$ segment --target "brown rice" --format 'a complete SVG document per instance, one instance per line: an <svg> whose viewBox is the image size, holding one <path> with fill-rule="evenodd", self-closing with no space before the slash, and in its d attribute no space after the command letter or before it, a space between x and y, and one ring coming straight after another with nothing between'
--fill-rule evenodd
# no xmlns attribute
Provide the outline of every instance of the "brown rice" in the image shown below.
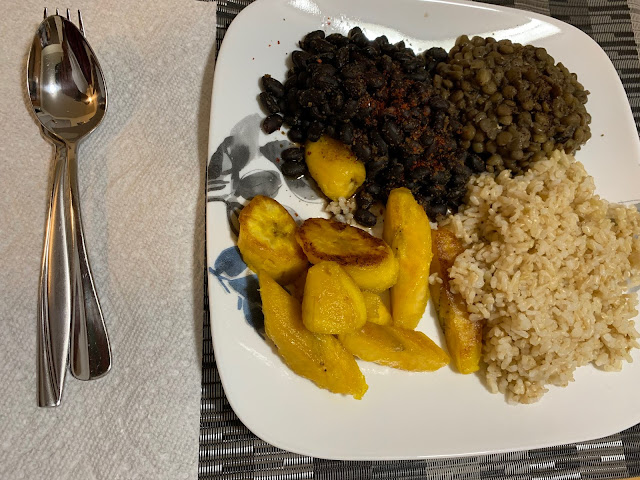
<svg viewBox="0 0 640 480"><path fill-rule="evenodd" d="M504 392L509 402L531 403L539 400L547 390L546 385L566 386L572 380L575 368L591 363L605 370L621 370L623 361L631 361L630 350L638 347L638 333L634 327L637 299L636 293L628 293L629 287L640 283L640 215L635 208L611 204L595 195L594 182L581 164L565 153L555 152L551 159L538 162L524 175L513 178L505 170L495 178L489 174L483 174L471 180L465 204L458 213L442 223L466 243L467 250L457 258L451 270L452 288L464 296L472 319L486 322L483 353L487 383L491 392Z"/></svg>

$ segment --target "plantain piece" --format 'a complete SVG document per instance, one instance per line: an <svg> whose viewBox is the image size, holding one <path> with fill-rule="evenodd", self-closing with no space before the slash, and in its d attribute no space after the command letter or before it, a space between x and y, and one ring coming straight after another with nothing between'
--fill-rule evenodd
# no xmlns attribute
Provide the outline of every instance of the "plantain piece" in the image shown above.
<svg viewBox="0 0 640 480"><path fill-rule="evenodd" d="M383 300L379 294L367 291L362 291L366 307L367 322L369 322L381 325L388 325L392 324L392 318L390 313Z"/></svg>
<svg viewBox="0 0 640 480"><path fill-rule="evenodd" d="M305 160L310 174L325 195L336 202L341 197L350 198L362 184L367 176L364 164L360 162L345 144L328 136L324 135L316 142L308 141L305 146Z"/></svg>
<svg viewBox="0 0 640 480"><path fill-rule="evenodd" d="M465 250L462 244L451 231L444 229L439 229L432 232L432 236L434 256L431 266L431 273L437 273L443 282L430 285L432 295L441 327L444 333L448 349L454 365L459 372L465 374L472 373L479 370L482 346L482 337L483 321L470 321L464 300L460 294L451 293L449 271L455 261L456 257Z"/></svg>
<svg viewBox="0 0 640 480"><path fill-rule="evenodd" d="M320 387L335 393L350 395L360 400L368 389L365 379L352 354L348 353L334 336L326 334L315 334L306 329L302 323L300 303L286 292L276 281L262 270L258 275L266 335L276 346L279 355L292 371L312 381Z"/></svg>
<svg viewBox="0 0 640 480"><path fill-rule="evenodd" d="M274 199L259 195L253 198L242 210L239 216L240 228L237 245L246 264L255 272L263 270L281 284L286 284L292 281L306 269L308 262L303 252L295 240L296 223L287 210Z"/></svg>
<svg viewBox="0 0 640 480"><path fill-rule="evenodd" d="M347 351L364 360L399 369L411 371L434 371L448 364L450 360L448 355L424 333L393 326L378 325L368 321L361 329L351 333L342 334L338 336Z"/></svg>
<svg viewBox="0 0 640 480"><path fill-rule="evenodd" d="M381 239L375 237L363 230L337 221L318 218L312 218L306 220L296 232L296 239L311 263L315 264L324 261L332 261L338 263L353 279L361 289L377 292L383 291L395 284L398 276L398 263L390 247Z"/></svg>
<svg viewBox="0 0 640 480"><path fill-rule="evenodd" d="M336 262L321 262L309 268L304 289L304 294L302 302L302 319L304 324L312 333L337 334L353 331L363 326L367 320L367 311L362 292L350 276Z"/></svg>
<svg viewBox="0 0 640 480"><path fill-rule="evenodd" d="M417 326L425 311L429 296L429 273L432 256L431 241L431 230L429 220L423 208L417 203L412 194L407 188L398 188L391 191L387 202L384 219L383 239L390 245L399 263L399 270L397 283L391 288L391 312L394 325L404 328L413 329Z"/></svg>

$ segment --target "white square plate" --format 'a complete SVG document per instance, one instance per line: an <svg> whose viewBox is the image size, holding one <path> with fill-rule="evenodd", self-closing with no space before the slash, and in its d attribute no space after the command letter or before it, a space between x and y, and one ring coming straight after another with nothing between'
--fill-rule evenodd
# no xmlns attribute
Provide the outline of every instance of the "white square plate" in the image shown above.
<svg viewBox="0 0 640 480"><path fill-rule="evenodd" d="M462 376L448 367L433 373L408 373L359 361L370 388L361 402L322 390L290 371L253 326L261 315L256 280L239 258L232 227L239 207L256 193L271 195L302 218L321 215L322 201L313 195L303 182L286 182L279 172L277 157L287 138L281 133L266 136L259 129L263 114L257 102L260 77L267 73L284 80L289 55L306 33L318 29L346 34L356 24L371 38L384 34L393 42L403 40L418 53L432 46L450 48L459 34L490 36L543 46L573 72L591 93L587 107L592 116L592 139L576 154L596 180L598 192L611 201L637 202L640 197L639 141L627 98L613 66L601 48L584 33L562 22L532 13L480 4L435 0L261 0L247 7L231 24L217 58L213 91L209 144L207 238L212 335L217 365L227 398L241 421L261 438L285 450L323 458L360 460L404 459L489 453L533 448L597 438L618 431L640 422L640 354L619 373L605 373L588 366L577 370L575 383L566 388L553 388L538 404L508 406L503 396L489 393L478 375ZM432 310L427 311L418 328L444 347Z"/></svg>

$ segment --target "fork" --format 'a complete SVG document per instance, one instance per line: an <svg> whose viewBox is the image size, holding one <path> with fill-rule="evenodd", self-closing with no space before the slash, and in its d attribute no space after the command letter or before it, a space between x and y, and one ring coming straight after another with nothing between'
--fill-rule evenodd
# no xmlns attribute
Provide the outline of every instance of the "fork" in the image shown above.
<svg viewBox="0 0 640 480"><path fill-rule="evenodd" d="M75 251L74 261L77 266L75 276L73 280L74 297L72 328L70 338L70 369L73 376L81 380L89 380L98 378L109 372L111 365L110 348L103 316L95 286L87 254L80 212L79 194L76 162L69 162L69 178L71 194L71 220L73 224ZM43 127L42 132L44 136L52 141L56 149L56 155L66 155L65 143ZM78 10L78 28L86 39L84 24L80 10ZM70 21L70 10L66 8L66 18ZM44 13L44 19L49 15L45 6ZM59 8L54 11L59 15Z"/></svg>

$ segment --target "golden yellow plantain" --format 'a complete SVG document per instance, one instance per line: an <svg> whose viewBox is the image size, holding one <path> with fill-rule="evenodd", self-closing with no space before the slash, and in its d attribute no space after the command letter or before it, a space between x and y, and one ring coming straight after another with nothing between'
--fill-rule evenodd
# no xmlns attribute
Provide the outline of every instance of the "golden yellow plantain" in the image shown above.
<svg viewBox="0 0 640 480"><path fill-rule="evenodd" d="M448 364L450 360L448 355L424 333L392 326L378 325L368 321L362 328L354 332L339 335L338 338L349 352L365 361L369 361L399 369L411 371L434 371Z"/></svg>
<svg viewBox="0 0 640 480"><path fill-rule="evenodd" d="M348 198L352 196L364 181L366 177L366 171L363 163L359 161L345 144L328 136L324 135L316 142L308 141L305 146L305 160L310 174L324 194L335 202L341 197Z"/></svg>
<svg viewBox="0 0 640 480"><path fill-rule="evenodd" d="M367 312L362 292L350 276L336 262L320 262L309 269L307 275L302 303L302 319L305 326L314 333L337 334L355 330L363 326L367 320Z"/></svg>
<svg viewBox="0 0 640 480"><path fill-rule="evenodd" d="M352 354L348 353L338 340L333 335L323 334L315 334L306 329L302 322L300 303L290 295L273 279L262 270L258 275L266 335L276 346L279 355L292 371L312 381L320 387L335 393L351 395L360 400L369 387Z"/></svg>
<svg viewBox="0 0 640 480"><path fill-rule="evenodd" d="M450 280L449 271L454 263L457 256L465 250L462 244L451 231L444 229L439 229L432 232L432 236L434 256L431 266L431 273L437 272L442 282L430 285L432 295L441 327L444 333L448 349L454 365L458 371L464 374L473 373L479 369L482 347L482 337L483 321L470 321L464 299L458 294L453 294L450 289Z"/></svg>
<svg viewBox="0 0 640 480"><path fill-rule="evenodd" d="M255 272L263 270L281 284L285 284L292 281L304 271L308 264L307 259L295 239L296 223L287 210L274 199L259 195L253 198L242 210L239 216L240 230L237 244L244 261Z"/></svg>
<svg viewBox="0 0 640 480"><path fill-rule="evenodd" d="M318 218L312 218L306 220L296 232L296 239L311 263L315 264L324 261L332 261L338 263L353 279L361 289L377 292L384 291L396 283L398 272L398 263L389 246L381 239L375 237L363 230L337 221Z"/></svg>
<svg viewBox="0 0 640 480"><path fill-rule="evenodd" d="M391 191L387 202L384 219L383 239L390 245L398 261L399 266L398 279L396 283L391 289L391 312L394 325L412 330L417 326L425 311L429 296L429 287L428 280L432 256L431 241L431 230L429 220L423 208L415 200L411 192L406 188L398 188Z"/></svg>

